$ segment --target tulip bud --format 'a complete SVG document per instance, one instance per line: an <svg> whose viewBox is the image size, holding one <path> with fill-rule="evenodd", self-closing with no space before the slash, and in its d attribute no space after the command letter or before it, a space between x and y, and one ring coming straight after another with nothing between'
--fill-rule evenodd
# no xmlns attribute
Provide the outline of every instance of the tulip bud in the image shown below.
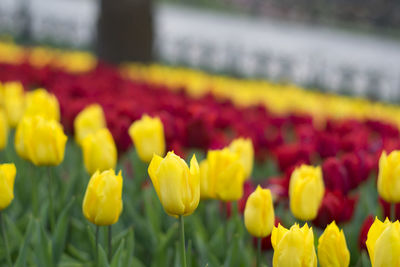
<svg viewBox="0 0 400 267"><path fill-rule="evenodd" d="M8 122L11 127L15 127L18 123L22 117L24 110L24 89L22 85L18 82L10 82L3 84L3 90L4 98L3 102L4 108L8 121Z"/></svg>
<svg viewBox="0 0 400 267"><path fill-rule="evenodd" d="M373 267L400 266L400 225L399 221L392 223L387 219L383 222L376 218L369 230L366 243L372 266Z"/></svg>
<svg viewBox="0 0 400 267"><path fill-rule="evenodd" d="M256 190L250 195L246 203L244 212L244 216L245 224L246 228L250 234L256 237L262 238L267 236L271 234L274 225L275 219L273 203L271 193L269 189L262 189L259 185Z"/></svg>
<svg viewBox="0 0 400 267"><path fill-rule="evenodd" d="M84 197L82 209L83 213L87 220L98 226L104 226L111 225L117 222L122 211L123 207L122 197L123 179L120 171L117 176L113 169L102 172L97 171L91 178Z"/></svg>
<svg viewBox="0 0 400 267"><path fill-rule="evenodd" d="M6 148L8 141L8 136L9 128L7 119L5 114L3 110L1 108L0 111L0 150L2 150Z"/></svg>
<svg viewBox="0 0 400 267"><path fill-rule="evenodd" d="M400 202L400 151L392 151L388 157L385 151L381 155L379 162L379 171L377 184L378 190L379 195L386 201L392 203L396 203Z"/></svg>
<svg viewBox="0 0 400 267"><path fill-rule="evenodd" d="M203 192L202 194L204 198L216 198L225 202L239 200L243 194L243 185L245 181L244 171L238 154L233 152L227 148L220 150L210 150L207 155L207 166L208 170L207 174L202 173L202 188Z"/></svg>
<svg viewBox="0 0 400 267"><path fill-rule="evenodd" d="M347 247L345 236L343 230L339 230L334 220L332 223L327 226L323 234L320 236L318 244L318 256L319 262L321 267L345 267L349 266L350 259L350 255L349 251Z"/></svg>
<svg viewBox="0 0 400 267"><path fill-rule="evenodd" d="M33 117L24 117L18 126L15 139L15 145L17 153L24 159L28 159L38 166L47 165L58 165L63 161L65 148L67 137L64 133L61 125L57 121L51 120L49 121L39 116Z"/></svg>
<svg viewBox="0 0 400 267"><path fill-rule="evenodd" d="M198 206L200 198L200 170L195 155L193 155L190 164L190 169L184 160L172 152L168 152L165 158L163 158L155 154L149 165L148 172L159 199L167 214L171 216L190 215Z"/></svg>
<svg viewBox="0 0 400 267"><path fill-rule="evenodd" d="M106 123L105 116L103 110L101 106L97 104L92 104L80 112L76 117L74 122L75 139L79 145L87 135L96 131L103 128L106 128Z"/></svg>
<svg viewBox="0 0 400 267"><path fill-rule="evenodd" d="M305 267L317 267L317 259L314 246L314 237L312 229L306 223L301 229L298 224L293 225L289 230L279 224L278 227L273 227L271 238L271 242L274 250L273 259L273 267L288 267L292 266Z"/></svg>
<svg viewBox="0 0 400 267"><path fill-rule="evenodd" d="M304 221L311 220L315 219L316 217L324 195L324 185L322 177L322 172L320 167L315 167L306 165L302 165L294 170L291 176L289 187L290 207L293 214L296 218Z"/></svg>
<svg viewBox="0 0 400 267"><path fill-rule="evenodd" d="M149 162L152 160L153 154L163 157L165 153L165 145L164 130L163 125L161 121L158 117L152 118L144 114L141 119L135 122L130 126L129 130L129 134L135 146L137 152L140 159L145 162Z"/></svg>
<svg viewBox="0 0 400 267"><path fill-rule="evenodd" d="M31 117L24 117L18 124L16 129L14 143L15 149L19 157L23 158L21 159L29 160L29 157L27 147L25 143L25 139L26 140L29 135L30 137L32 127L33 127L32 123L33 121Z"/></svg>
<svg viewBox="0 0 400 267"><path fill-rule="evenodd" d="M86 169L90 174L94 174L97 171L103 171L115 168L117 160L117 149L113 138L110 132L106 127L88 135L83 139L82 144L84 163Z"/></svg>
<svg viewBox="0 0 400 267"><path fill-rule="evenodd" d="M14 184L16 173L16 168L14 164L0 164L0 211L8 207L12 201L14 197Z"/></svg>
<svg viewBox="0 0 400 267"><path fill-rule="evenodd" d="M27 93L26 96L26 106L24 116L34 116L38 115L48 120L52 120L59 121L60 119L60 113L59 104L57 98L53 94L49 93L44 89L37 89Z"/></svg>
<svg viewBox="0 0 400 267"><path fill-rule="evenodd" d="M240 160L244 170L244 174L246 178L246 179L250 178L252 171L253 167L254 155L254 150L253 145L251 139L238 138L238 139L233 140L231 144L229 146L230 150L234 152L239 154Z"/></svg>

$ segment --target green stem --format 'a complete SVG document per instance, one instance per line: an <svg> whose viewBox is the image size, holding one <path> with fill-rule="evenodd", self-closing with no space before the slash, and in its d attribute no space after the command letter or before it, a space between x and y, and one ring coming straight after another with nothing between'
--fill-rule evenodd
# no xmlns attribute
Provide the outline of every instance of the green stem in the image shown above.
<svg viewBox="0 0 400 267"><path fill-rule="evenodd" d="M261 243L262 239L261 238L257 238L257 259L256 266L259 267L261 266Z"/></svg>
<svg viewBox="0 0 400 267"><path fill-rule="evenodd" d="M96 226L95 238L96 246L96 253L95 258L96 262L96 266L99 266L99 258L98 254L99 248L99 236L100 228L97 224Z"/></svg>
<svg viewBox="0 0 400 267"><path fill-rule="evenodd" d="M32 187L31 185L32 195L32 199L33 213L36 217L38 214L38 187L39 189L38 184L39 181L35 179L28 179L31 181ZM25 162L29 171L29 175L32 177L36 178L36 175L33 175L34 169L32 165L28 162Z"/></svg>
<svg viewBox="0 0 400 267"><path fill-rule="evenodd" d="M11 257L9 249L8 242L6 235L4 224L2 213L1 211L0 214L0 222L2 235L4 242L6 254L7 262L10 267L14 266L12 264Z"/></svg>
<svg viewBox="0 0 400 267"><path fill-rule="evenodd" d="M395 222L396 218L395 214L396 210L396 204L394 203L390 203L390 211L391 221L394 222Z"/></svg>
<svg viewBox="0 0 400 267"><path fill-rule="evenodd" d="M181 257L182 267L186 267L187 266L186 261L185 241L184 224L184 219L182 215L180 216L179 217L181 233Z"/></svg>
<svg viewBox="0 0 400 267"><path fill-rule="evenodd" d="M51 167L48 167L48 171L49 187L49 210L50 224L50 228L53 232L55 226L55 222L54 211L52 191L53 191L53 180Z"/></svg>
<svg viewBox="0 0 400 267"><path fill-rule="evenodd" d="M111 262L112 256L112 225L109 225L108 230L108 257Z"/></svg>

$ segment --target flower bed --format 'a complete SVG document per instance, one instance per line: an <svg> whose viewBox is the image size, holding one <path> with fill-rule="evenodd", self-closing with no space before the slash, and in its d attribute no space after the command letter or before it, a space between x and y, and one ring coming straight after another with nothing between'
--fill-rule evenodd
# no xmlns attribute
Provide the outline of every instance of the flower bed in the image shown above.
<svg viewBox="0 0 400 267"><path fill-rule="evenodd" d="M79 112L91 104L99 103L104 111L107 127L111 132L119 151L119 166L126 180L124 186L124 212L114 231L117 235L113 242L115 261L122 265L133 262L139 266L170 266L181 262L176 259L174 237L178 225L164 214L153 191L148 185L146 166L138 160L137 153L129 149L132 143L128 128L144 114L161 118L167 149L184 158L195 152L200 161L209 149L221 149L229 145L232 140L239 137L249 137L253 145L256 161L251 179L245 182L243 195L237 203L229 201L222 206L210 200L202 202L194 215L188 218L189 266L218 266L224 263L228 266L250 266L255 258L248 236L236 211L243 213L247 198L258 183L271 190L274 200L275 212L280 223L289 228L296 220L289 211L290 194L289 186L293 171L304 164L320 165L325 189L316 217L307 221L316 227L316 235L334 220L343 228L351 255L351 265L365 261L364 241L367 230L359 228L368 215L390 215L387 203L382 199L378 200L375 183L381 151L389 153L400 148L398 107L368 101L312 92L290 85L278 85L260 81L249 81L211 75L196 71L155 65L128 65L118 68L99 62L91 55L80 52L70 53L42 48L25 49L17 46L3 43L0 47L0 80L5 88L13 81L21 82L26 91L36 88L45 88L56 96L60 105L61 121L67 134L74 135L74 121ZM55 203L56 227L49 226L46 219L49 208L46 204L46 183L42 169L18 158L10 140L3 156L3 161L11 161L17 164L16 198L6 217L6 225L14 239L11 245L12 262L19 261L22 254L29 263L57 262L61 264L93 264L93 235L91 226L87 226L76 204L81 203L88 176L82 166L82 160L78 146L72 142L67 143L65 161L53 171L57 174L56 185L57 199ZM43 254L33 255L29 246L40 246ZM31 190L40 190L39 199L31 199ZM264 248L270 249L268 239L263 239ZM54 251L51 256L43 242ZM272 255L270 251L263 255L270 259ZM17 246L23 241L27 248ZM132 254L134 241L136 248Z"/></svg>

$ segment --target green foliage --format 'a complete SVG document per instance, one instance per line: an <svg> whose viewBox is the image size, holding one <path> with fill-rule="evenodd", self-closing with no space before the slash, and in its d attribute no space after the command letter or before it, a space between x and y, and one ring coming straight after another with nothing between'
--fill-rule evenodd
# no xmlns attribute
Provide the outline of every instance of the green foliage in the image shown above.
<svg viewBox="0 0 400 267"><path fill-rule="evenodd" d="M9 146L0 157L2 162L15 162L17 169L17 174L15 186L15 198L10 207L3 211L12 259L15 266L61 266L65 267L102 266L118 267L133 266L141 267L180 266L179 241L179 227L178 220L166 215L151 184L147 171L147 165L141 162L133 150L121 156L118 164L117 171L121 170L124 178L123 197L124 207L119 222L113 225L112 259L108 259L108 248L105 231L100 231L98 254L98 266L96 262L95 227L85 219L82 213L82 203L89 177L82 164L82 156L79 147L73 142L68 142L64 161L60 166L53 168L53 194L56 223L54 229L50 228L48 197L48 173L44 168L35 166L17 157L12 146L11 137ZM227 221L224 206L213 200L206 200L201 202L195 213L185 218L187 261L189 267L229 267L254 266L256 257L252 239L244 228L242 215L234 211ZM365 255L360 256L357 246L359 228L368 213L379 214L374 178L360 188L360 202L357 208L352 222L343 226L351 253L353 266L363 266L368 260ZM257 184L265 179L278 173L274 161L268 160L265 164L257 163L253 175ZM295 220L287 208L287 203L276 206L276 214L286 226L290 226ZM6 261L3 243L0 243L0 266L5 266ZM263 254L264 265L271 266L272 251ZM195 153L199 160L206 155ZM315 230L316 236L322 232Z"/></svg>

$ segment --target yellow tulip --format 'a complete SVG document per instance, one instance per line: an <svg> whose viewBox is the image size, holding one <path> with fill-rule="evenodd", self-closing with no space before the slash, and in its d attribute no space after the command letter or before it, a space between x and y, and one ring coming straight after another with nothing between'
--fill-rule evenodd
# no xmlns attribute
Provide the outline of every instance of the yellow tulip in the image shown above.
<svg viewBox="0 0 400 267"><path fill-rule="evenodd" d="M374 222L371 226L368 233L367 238L366 244L371 261L372 267L399 266L400 266L400 225L399 221L392 223L387 219L383 222L376 218Z"/></svg>
<svg viewBox="0 0 400 267"><path fill-rule="evenodd" d="M96 131L103 128L106 128L106 123L105 116L103 110L101 106L97 104L92 104L80 112L76 117L74 121L75 139L79 145L87 135Z"/></svg>
<svg viewBox="0 0 400 267"><path fill-rule="evenodd" d="M8 141L8 136L9 128L7 119L5 114L3 110L0 107L0 150L2 150L6 148Z"/></svg>
<svg viewBox="0 0 400 267"><path fill-rule="evenodd" d="M17 153L23 158L28 159L38 166L45 165L58 165L63 161L65 148L67 137L64 133L61 125L57 121L51 120L46 120L38 115L34 117L24 117L18 126L15 139L15 145Z"/></svg>
<svg viewBox="0 0 400 267"><path fill-rule="evenodd" d="M3 88L4 100L3 99L4 110L7 116L8 122L11 127L15 127L18 123L22 117L24 110L24 89L21 83L17 82L10 82L3 84Z"/></svg>
<svg viewBox="0 0 400 267"><path fill-rule="evenodd" d="M339 230L334 220L332 223L327 226L323 234L320 236L318 244L318 256L319 262L321 267L345 267L349 266L350 260L350 255L349 251L347 247L345 236L343 230Z"/></svg>
<svg viewBox="0 0 400 267"><path fill-rule="evenodd" d="M111 225L117 222L122 211L123 207L122 197L123 179L120 171L117 176L113 169L102 172L97 171L90 179L84 198L82 207L83 213L87 220L98 226L102 226Z"/></svg>
<svg viewBox="0 0 400 267"><path fill-rule="evenodd" d="M378 190L379 195L386 201L392 203L396 203L400 202L400 151L397 150L392 152L387 156L386 152L384 151L381 156L379 162L379 171L377 184Z"/></svg>
<svg viewBox="0 0 400 267"><path fill-rule="evenodd" d="M201 182L202 198L216 198L225 201L232 201L240 199L243 194L243 186L245 179L244 171L238 154L233 152L227 148L219 150L210 150L207 155L207 163L203 163L201 167L203 168L201 176L202 180Z"/></svg>
<svg viewBox="0 0 400 267"><path fill-rule="evenodd" d="M199 168L200 166L200 195L201 199L205 199L216 198L215 191L215 185L214 181L209 174L208 164L207 159L205 159L200 162Z"/></svg>
<svg viewBox="0 0 400 267"><path fill-rule="evenodd" d="M117 149L113 138L110 132L106 127L88 135L83 139L82 146L85 169L91 174L95 173L97 171L102 171L110 169L115 168L117 161Z"/></svg>
<svg viewBox="0 0 400 267"><path fill-rule="evenodd" d="M304 221L311 220L315 219L316 217L323 198L325 189L322 177L322 172L320 166L316 167L303 165L294 170L291 176L289 187L290 207L293 214L296 218Z"/></svg>
<svg viewBox="0 0 400 267"><path fill-rule="evenodd" d="M17 153L19 157L23 158L21 159L29 160L29 157L27 147L25 143L26 138L30 135L33 124L32 126L33 121L31 117L24 117L18 124L16 129L14 142L14 146Z"/></svg>
<svg viewBox="0 0 400 267"><path fill-rule="evenodd" d="M26 96L26 106L24 116L34 116L39 115L46 119L60 121L60 111L59 104L57 98L53 94L49 93L44 89L37 89L27 93Z"/></svg>
<svg viewBox="0 0 400 267"><path fill-rule="evenodd" d="M306 223L301 229L298 224L293 225L289 230L279 224L278 227L273 228L271 236L271 243L274 249L273 260L273 267L317 267L317 259L314 246L314 239L313 230Z"/></svg>
<svg viewBox="0 0 400 267"><path fill-rule="evenodd" d="M262 189L259 185L256 190L251 194L247 200L244 212L244 216L245 224L246 228L251 235L261 238L270 235L272 231L274 225L275 219L273 203L271 193L269 189Z"/></svg>
<svg viewBox="0 0 400 267"><path fill-rule="evenodd" d="M16 168L14 164L0 164L0 211L8 207L12 201L14 197L14 184L16 173Z"/></svg>
<svg viewBox="0 0 400 267"><path fill-rule="evenodd" d="M195 156L194 154L190 162L190 169L184 160L172 152L168 152L165 158L163 158L155 154L149 165L148 172L159 199L167 214L171 216L186 216L192 214L198 206L200 198L200 170Z"/></svg>
<svg viewBox="0 0 400 267"><path fill-rule="evenodd" d="M158 117L152 118L144 114L141 119L136 121L130 126L129 130L129 134L135 146L135 148L141 160L145 162L149 162L152 160L153 154L163 157L165 153L165 143L164 130L163 125L161 121Z"/></svg>
<svg viewBox="0 0 400 267"><path fill-rule="evenodd" d="M254 150L253 145L251 139L247 138L246 139L242 138L238 138L238 139L233 140L229 146L230 149L234 152L239 154L240 160L243 166L244 171L246 179L250 178L252 171L253 167L254 155Z"/></svg>

